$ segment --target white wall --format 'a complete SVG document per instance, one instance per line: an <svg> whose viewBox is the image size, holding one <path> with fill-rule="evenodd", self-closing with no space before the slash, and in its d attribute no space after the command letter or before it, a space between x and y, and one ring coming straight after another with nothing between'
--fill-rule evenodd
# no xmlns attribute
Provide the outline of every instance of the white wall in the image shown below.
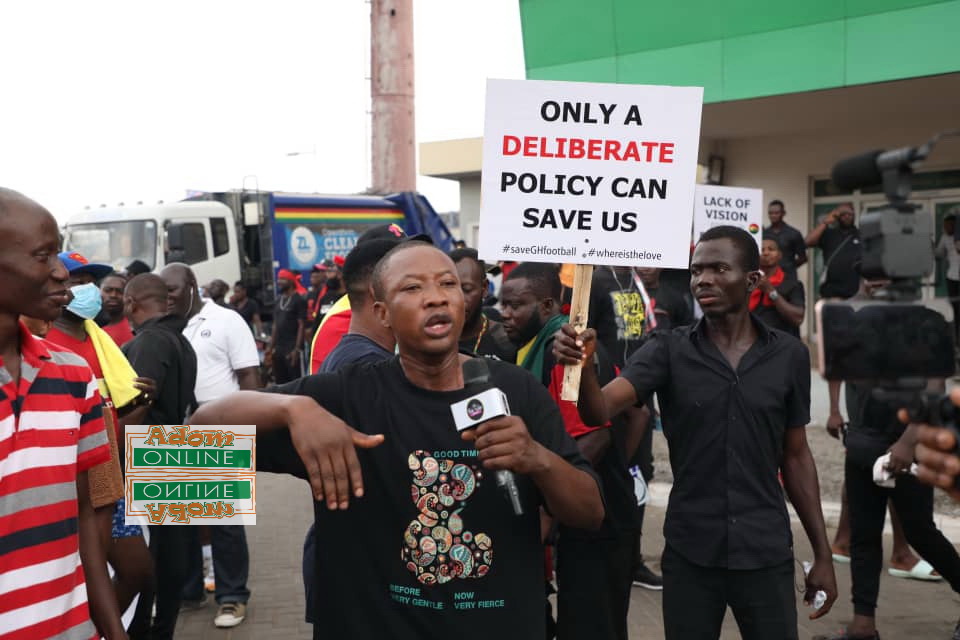
<svg viewBox="0 0 960 640"><path fill-rule="evenodd" d="M473 227L479 223L480 207L480 177L477 173L475 176L467 177L460 179L460 227L462 236L469 247L477 248L478 238Z"/></svg>

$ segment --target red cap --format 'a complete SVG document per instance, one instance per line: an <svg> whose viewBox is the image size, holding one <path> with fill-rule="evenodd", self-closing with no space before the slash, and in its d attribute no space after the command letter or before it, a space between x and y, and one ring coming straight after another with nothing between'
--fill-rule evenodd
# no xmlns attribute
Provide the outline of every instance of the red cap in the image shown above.
<svg viewBox="0 0 960 640"><path fill-rule="evenodd" d="M295 283L298 279L297 276L287 269L280 269L277 274L277 279L285 279Z"/></svg>
<svg viewBox="0 0 960 640"><path fill-rule="evenodd" d="M343 256L337 255L332 259L337 267L341 268L343 267L345 263L345 259Z"/></svg>

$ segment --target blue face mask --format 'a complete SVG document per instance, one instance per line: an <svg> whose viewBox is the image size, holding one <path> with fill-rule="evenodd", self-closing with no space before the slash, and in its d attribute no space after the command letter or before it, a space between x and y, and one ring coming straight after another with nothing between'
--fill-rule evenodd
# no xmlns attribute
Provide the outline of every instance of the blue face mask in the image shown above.
<svg viewBox="0 0 960 640"><path fill-rule="evenodd" d="M93 283L75 286L70 289L74 297L70 304L65 308L83 319L93 319L99 314L102 304L101 294L99 288Z"/></svg>

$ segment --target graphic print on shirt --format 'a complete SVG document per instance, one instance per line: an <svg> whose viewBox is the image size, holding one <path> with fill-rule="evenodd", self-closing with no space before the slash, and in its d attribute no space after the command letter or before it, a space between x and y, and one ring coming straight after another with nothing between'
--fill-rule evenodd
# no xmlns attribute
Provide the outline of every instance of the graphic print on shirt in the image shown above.
<svg viewBox="0 0 960 640"><path fill-rule="evenodd" d="M635 291L610 292L617 328L617 340L632 340L640 338L643 334L645 315L643 300L639 292Z"/></svg>
<svg viewBox="0 0 960 640"><path fill-rule="evenodd" d="M483 474L473 466L443 458L438 460L427 451L417 450L408 456L408 466L412 473L411 497L419 512L417 518L410 522L404 533L404 543L401 555L407 569L424 585L443 584L454 579L483 578L491 568L493 556L493 541L486 533L471 533L461 516L468 500L479 488Z"/></svg>

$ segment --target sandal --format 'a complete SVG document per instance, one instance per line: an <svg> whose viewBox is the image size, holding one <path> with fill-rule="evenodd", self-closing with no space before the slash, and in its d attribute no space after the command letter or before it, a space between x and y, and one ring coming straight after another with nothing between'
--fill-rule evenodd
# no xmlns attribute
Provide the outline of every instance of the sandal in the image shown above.
<svg viewBox="0 0 960 640"><path fill-rule="evenodd" d="M935 582L943 580L943 577L936 573L932 566L927 561L920 559L909 571L890 567L887 573L893 577Z"/></svg>
<svg viewBox="0 0 960 640"><path fill-rule="evenodd" d="M879 632L875 631L873 635L869 636L855 636L849 635L847 630L844 629L834 634L822 635L814 636L812 640L880 640Z"/></svg>

